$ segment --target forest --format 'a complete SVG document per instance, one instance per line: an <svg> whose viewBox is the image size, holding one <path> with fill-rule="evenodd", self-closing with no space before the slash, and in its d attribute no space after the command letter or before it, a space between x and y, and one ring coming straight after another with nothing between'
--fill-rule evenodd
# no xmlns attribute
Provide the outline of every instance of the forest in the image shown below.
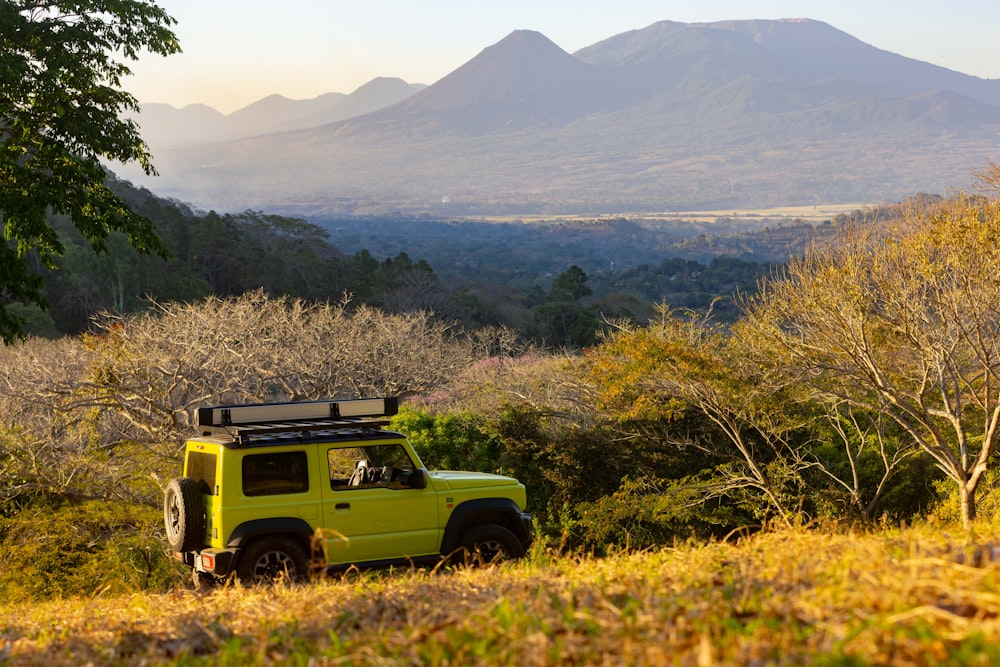
<svg viewBox="0 0 1000 667"><path fill-rule="evenodd" d="M714 303L716 316L730 321L739 315L732 295L755 293L759 281L816 240L828 238L854 218L891 219L898 214L894 206L839 215L818 225L794 218L720 218L712 222L615 218L611 219L495 222L479 220L437 220L424 217L365 217L307 220L249 210L238 214L199 213L183 202L165 199L112 177L110 185L134 210L150 218L171 255L168 259L136 252L121 233L111 233L106 251L96 255L68 219L56 217L52 221L68 249L54 272L36 263L36 270L47 275L48 311L18 310L29 321L31 334L51 337L85 331L94 315L105 311L129 313L148 309L152 301L181 301L213 295L232 296L254 289L312 300L336 299L346 293L390 311L423 308L464 325L504 324L541 343L559 346L579 342L550 339L535 309L552 300L551 287L556 277L574 267L582 270L588 288L573 304L599 320L623 315L645 323L660 302L683 308L704 309ZM913 201L937 201L937 197L919 194Z"/></svg>
<svg viewBox="0 0 1000 667"><path fill-rule="evenodd" d="M12 310L27 321L30 334L51 337L87 331L93 318L103 312L123 314L144 312L155 302L185 302L210 296L236 296L252 290L315 301L338 300L343 296L396 313L422 309L466 327L506 325L541 345L578 348L591 344L604 321L615 317L647 322L658 302L684 308L703 309L714 303L717 316L732 320L738 312L732 295L754 293L758 280L787 258L791 238L801 244L834 228L830 223L818 230L804 223L775 224L750 234L744 225L721 224L708 235L704 225L669 223L658 226L627 221L587 221L571 224L507 224L406 219L352 219L323 224L250 210L238 214L198 213L182 202L165 200L125 182L113 181L114 189L133 210L151 219L170 259L138 253L120 232L109 235L106 252L97 254L66 218L52 219L67 250L54 271L37 264L37 271L46 275L47 311L11 304ZM569 292L552 289L558 276L585 283Z"/></svg>
<svg viewBox="0 0 1000 667"><path fill-rule="evenodd" d="M125 188L134 205L154 220L173 258L148 258L115 250L93 256L67 243L66 268L50 275L51 318L77 302L77 325L65 335L36 336L2 349L4 419L0 433L0 534L6 562L0 588L7 597L42 599L106 590L167 589L178 577L162 546L159 506L164 483L176 474L194 413L201 404L397 395L404 405L392 426L408 434L428 467L508 473L526 483L541 549L593 555L727 535L734 531L827 522L875 526L935 517L969 526L994 507L992 456L998 421L1000 291L996 287L1000 199L967 193L947 200L917 199L884 216L862 214L827 225L801 253L775 266L722 257L705 264L672 258L618 273L615 299L574 264L510 305L502 290L492 302L443 283L426 261L402 253L382 259L364 250L348 256L326 241L323 230L309 223L257 213L196 215L182 205Z"/></svg>

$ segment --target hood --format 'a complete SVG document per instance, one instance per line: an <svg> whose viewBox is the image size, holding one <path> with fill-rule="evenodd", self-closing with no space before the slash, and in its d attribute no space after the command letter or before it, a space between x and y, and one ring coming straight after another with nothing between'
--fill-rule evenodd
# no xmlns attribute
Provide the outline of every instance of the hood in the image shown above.
<svg viewBox="0 0 1000 667"><path fill-rule="evenodd" d="M429 471L429 477L445 482L449 488L456 489L511 486L520 486L519 482L513 478L495 474L459 471Z"/></svg>

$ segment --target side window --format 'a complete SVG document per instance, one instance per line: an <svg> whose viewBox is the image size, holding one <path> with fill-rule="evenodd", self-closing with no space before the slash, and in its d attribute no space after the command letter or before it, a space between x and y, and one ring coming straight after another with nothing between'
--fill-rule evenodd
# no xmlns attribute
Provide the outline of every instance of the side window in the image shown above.
<svg viewBox="0 0 1000 667"><path fill-rule="evenodd" d="M307 455L304 451L248 455L244 456L242 463L243 493L248 496L276 495L281 494L302 493L309 490Z"/></svg>
<svg viewBox="0 0 1000 667"><path fill-rule="evenodd" d="M398 489L409 488L409 479L415 468L404 447L398 444L370 445L359 448L341 448L328 450L331 489L339 491L360 488L381 488Z"/></svg>
<svg viewBox="0 0 1000 667"><path fill-rule="evenodd" d="M187 457L185 475L196 480L199 484L202 495L215 495L216 489L216 455L203 452L189 451Z"/></svg>
<svg viewBox="0 0 1000 667"><path fill-rule="evenodd" d="M415 468L413 464L402 445L394 444L392 445L387 445L368 447L366 449L369 453L372 465L379 466L386 466L410 472Z"/></svg>
<svg viewBox="0 0 1000 667"><path fill-rule="evenodd" d="M368 462L365 452L360 448L350 447L352 448L337 448L328 450L328 460L330 476L331 488L346 488L360 461Z"/></svg>

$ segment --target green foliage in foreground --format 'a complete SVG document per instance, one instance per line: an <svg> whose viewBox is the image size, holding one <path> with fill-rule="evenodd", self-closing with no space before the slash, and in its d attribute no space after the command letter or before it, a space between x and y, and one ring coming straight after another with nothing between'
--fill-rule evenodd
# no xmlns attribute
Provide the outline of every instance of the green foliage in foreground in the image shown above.
<svg viewBox="0 0 1000 667"><path fill-rule="evenodd" d="M568 664L689 665L989 665L1000 659L1000 564L982 559L979 545L998 542L1000 531L994 526L981 531L975 544L956 539L943 530L919 529L865 533L802 529L770 531L736 541L688 544L605 558L553 558L536 550L531 561L505 567L471 570L353 573L301 586L246 589L234 586L203 594L139 595L56 601L30 607L0 604L0 655L14 664L78 665L91 664L269 665L276 664L564 665Z"/></svg>
<svg viewBox="0 0 1000 667"><path fill-rule="evenodd" d="M35 600L81 596L116 595L141 591L163 591L177 583L177 571L162 545L162 513L158 508L126 502L90 500L75 502L37 499L33 503L13 516L0 518L0 600Z"/></svg>
<svg viewBox="0 0 1000 667"><path fill-rule="evenodd" d="M36 269L36 262L53 269L65 248L51 221L51 214L65 215L94 252L105 252L110 233L120 233L135 250L167 257L167 251L156 235L153 222L132 209L106 185L104 162L138 163L148 175L154 172L147 147L140 138L136 123L120 118L123 111L139 109L134 97L122 89L122 79L131 73L129 62L137 60L141 52L166 56L181 50L171 29L175 21L154 3L137 0L96 1L46 1L7 0L0 8L0 153L0 218L3 222L4 238L0 245L0 337L7 344L26 333L17 312L6 309L9 299L44 307L44 280Z"/></svg>
<svg viewBox="0 0 1000 667"><path fill-rule="evenodd" d="M443 414L435 415L404 408L392 420L392 428L405 434L426 467L431 469L448 470L463 470L498 473L503 470L499 464L500 444L497 438L487 432L484 418L470 414Z"/></svg>

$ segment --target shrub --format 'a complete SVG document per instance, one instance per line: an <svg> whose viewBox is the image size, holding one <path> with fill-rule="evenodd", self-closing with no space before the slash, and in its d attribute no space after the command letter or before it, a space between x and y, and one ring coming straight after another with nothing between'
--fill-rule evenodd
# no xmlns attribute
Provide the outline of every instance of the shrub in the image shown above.
<svg viewBox="0 0 1000 667"><path fill-rule="evenodd" d="M36 600L108 593L113 595L141 591L164 591L177 581L177 571L163 546L161 535L162 515L160 509L145 505L97 500L77 502L40 498L13 516L0 518L0 596L5 599Z"/></svg>
<svg viewBox="0 0 1000 667"><path fill-rule="evenodd" d="M484 419L470 413L433 415L423 412L404 408L393 418L391 427L405 433L425 465L432 469L464 470L494 473L501 472L499 461L499 438L484 431Z"/></svg>
<svg viewBox="0 0 1000 667"><path fill-rule="evenodd" d="M674 481L624 478L615 492L591 502L577 504L564 513L562 543L564 550L585 552L603 556L613 548L638 550L658 547L679 540L694 538L720 537L736 529L758 525L750 515L731 503L719 502L709 505L702 501L698 480L690 479Z"/></svg>

